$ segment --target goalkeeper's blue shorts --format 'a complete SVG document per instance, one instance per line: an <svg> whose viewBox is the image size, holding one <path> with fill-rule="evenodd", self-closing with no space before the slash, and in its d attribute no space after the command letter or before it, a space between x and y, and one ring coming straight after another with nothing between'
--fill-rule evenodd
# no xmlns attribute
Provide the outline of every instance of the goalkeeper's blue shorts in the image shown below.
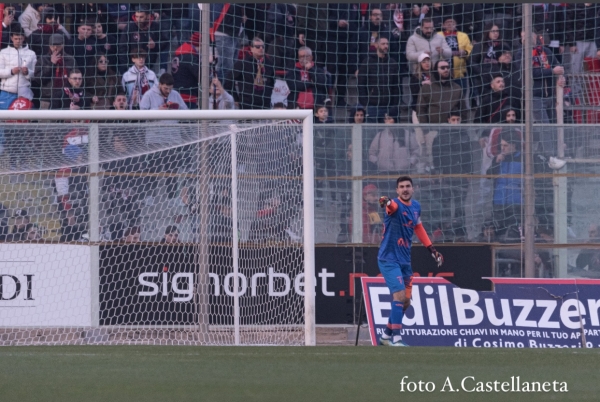
<svg viewBox="0 0 600 402"><path fill-rule="evenodd" d="M391 293L392 294L403 290L407 290L407 297L410 298L410 293L412 290L412 282L413 274L411 264L399 264L401 263L378 260L378 265L381 272Z"/></svg>

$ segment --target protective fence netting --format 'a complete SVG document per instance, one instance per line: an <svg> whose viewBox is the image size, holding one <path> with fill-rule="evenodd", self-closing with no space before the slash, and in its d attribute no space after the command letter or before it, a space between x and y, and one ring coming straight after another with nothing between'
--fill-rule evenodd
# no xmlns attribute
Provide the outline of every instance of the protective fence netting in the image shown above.
<svg viewBox="0 0 600 402"><path fill-rule="evenodd" d="M0 338L4 344L131 343L160 344L304 344L304 284L302 126L292 121L224 122L183 122L55 124L48 123L4 124L0 127L7 137L23 144L10 150L11 162L2 172L2 209L0 250L2 254Z"/></svg>

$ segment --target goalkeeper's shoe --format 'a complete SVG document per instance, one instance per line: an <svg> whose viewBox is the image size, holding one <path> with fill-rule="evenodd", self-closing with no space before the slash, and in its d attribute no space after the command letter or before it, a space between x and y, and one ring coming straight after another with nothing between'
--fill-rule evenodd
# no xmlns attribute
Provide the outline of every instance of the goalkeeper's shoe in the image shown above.
<svg viewBox="0 0 600 402"><path fill-rule="evenodd" d="M380 337L378 342L380 346L390 346L391 340L391 338L385 339Z"/></svg>
<svg viewBox="0 0 600 402"><path fill-rule="evenodd" d="M396 342L389 342L389 345L387 346L398 347L406 347L410 346L408 345L404 342L401 340L400 340Z"/></svg>

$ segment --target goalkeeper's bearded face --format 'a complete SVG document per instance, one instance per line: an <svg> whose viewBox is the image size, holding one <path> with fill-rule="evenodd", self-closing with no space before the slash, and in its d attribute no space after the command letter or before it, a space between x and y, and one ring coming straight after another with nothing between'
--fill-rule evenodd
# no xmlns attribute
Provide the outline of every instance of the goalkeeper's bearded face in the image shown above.
<svg viewBox="0 0 600 402"><path fill-rule="evenodd" d="M414 189L411 182L407 180L401 182L397 184L396 193L397 191L398 196L401 200L406 202L410 201L414 192Z"/></svg>

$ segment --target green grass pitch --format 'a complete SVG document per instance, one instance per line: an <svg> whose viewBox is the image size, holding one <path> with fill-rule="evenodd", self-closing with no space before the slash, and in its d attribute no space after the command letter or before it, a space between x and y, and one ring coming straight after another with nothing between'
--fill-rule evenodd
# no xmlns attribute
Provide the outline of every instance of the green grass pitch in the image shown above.
<svg viewBox="0 0 600 402"><path fill-rule="evenodd" d="M511 349L435 348L333 347L208 347L144 346L91 346L45 347L0 347L0 400L4 402L15 401L111 401L270 401L285 402L308 401L533 401L600 401L600 351L596 349ZM477 381L510 381L510 376L520 376L522 381L567 381L568 393L493 393L439 392L446 378L450 377L454 387L458 388L462 377L475 376ZM433 393L400 393L400 380L407 375L409 381L431 381L437 386Z"/></svg>

